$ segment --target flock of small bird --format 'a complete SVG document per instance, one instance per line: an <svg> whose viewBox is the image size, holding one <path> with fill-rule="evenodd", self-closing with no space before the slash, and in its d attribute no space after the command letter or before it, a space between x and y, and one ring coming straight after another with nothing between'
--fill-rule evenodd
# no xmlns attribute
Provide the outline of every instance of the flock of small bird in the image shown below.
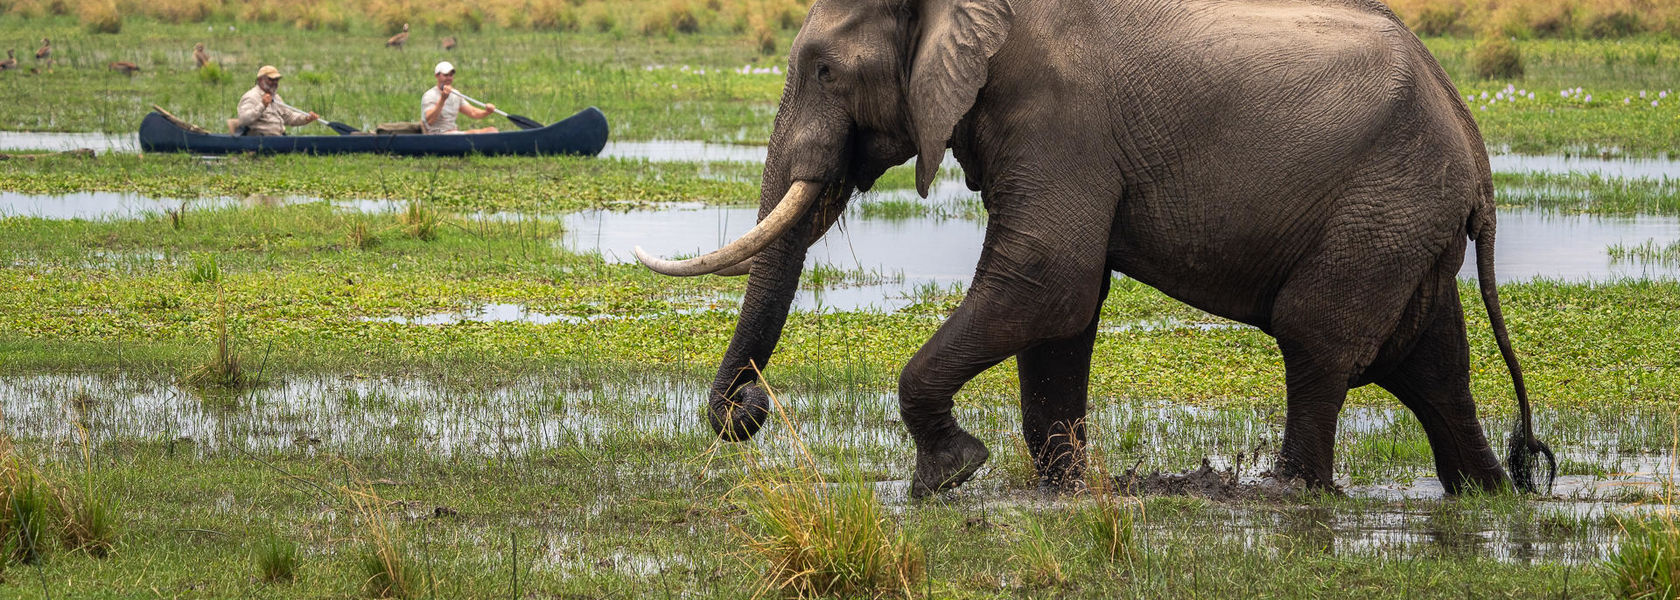
<svg viewBox="0 0 1680 600"><path fill-rule="evenodd" d="M49 39L42 38L42 45L34 54L37 66L29 68L31 73L39 73L39 65L51 65L55 63L51 58L53 50ZM402 50L409 38L409 25L405 22L401 32L389 38L386 42L386 47ZM125 61L109 62L108 69L130 76L142 70L136 63ZM212 61L203 43L195 43L193 51L196 68L202 69ZM15 56L15 49L7 49L7 59L0 61L0 72L18 69L20 65ZM441 40L442 50L453 51L457 45L455 36L448 36Z"/></svg>

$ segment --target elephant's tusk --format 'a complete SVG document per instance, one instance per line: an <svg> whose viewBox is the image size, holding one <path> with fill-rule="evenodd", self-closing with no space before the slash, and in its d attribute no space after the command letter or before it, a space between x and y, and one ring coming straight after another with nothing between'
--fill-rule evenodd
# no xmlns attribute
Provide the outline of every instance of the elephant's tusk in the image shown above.
<svg viewBox="0 0 1680 600"><path fill-rule="evenodd" d="M655 272L673 276L696 276L727 270L751 259L755 255L788 231L806 211L821 191L822 185L807 181L796 181L784 195L781 201L771 213L746 234L715 251L698 257L677 261L661 259L648 254L638 245L633 251L640 262Z"/></svg>
<svg viewBox="0 0 1680 600"><path fill-rule="evenodd" d="M748 257L746 260L712 273L717 276L730 277L741 276L749 274L753 261L753 257Z"/></svg>

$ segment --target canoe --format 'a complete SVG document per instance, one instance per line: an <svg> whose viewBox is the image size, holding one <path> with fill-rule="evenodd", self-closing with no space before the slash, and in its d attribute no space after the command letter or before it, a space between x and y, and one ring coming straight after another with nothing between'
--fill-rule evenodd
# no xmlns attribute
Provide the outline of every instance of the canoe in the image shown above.
<svg viewBox="0 0 1680 600"><path fill-rule="evenodd" d="M188 152L200 154L256 153L380 153L402 155L541 155L564 154L594 156L603 149L608 137L608 125L603 113L595 107L589 107L563 120L538 129L501 131L496 133L433 135L408 134L356 135L299 135L254 137L195 133L182 128L157 112L147 114L140 125L139 146L146 152Z"/></svg>

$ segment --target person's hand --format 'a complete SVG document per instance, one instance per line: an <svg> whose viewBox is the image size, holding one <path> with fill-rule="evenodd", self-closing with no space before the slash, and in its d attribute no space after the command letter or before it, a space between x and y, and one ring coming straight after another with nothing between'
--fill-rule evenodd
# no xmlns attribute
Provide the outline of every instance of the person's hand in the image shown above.
<svg viewBox="0 0 1680 600"><path fill-rule="evenodd" d="M440 100L445 99L449 97L453 90L452 85L446 84L441 89Z"/></svg>
<svg viewBox="0 0 1680 600"><path fill-rule="evenodd" d="M308 115L308 120L305 124L310 122L314 122L320 119L320 116L314 112L310 112Z"/></svg>
<svg viewBox="0 0 1680 600"><path fill-rule="evenodd" d="M484 106L486 111L494 113L496 109L493 104L486 103Z"/></svg>
<svg viewBox="0 0 1680 600"><path fill-rule="evenodd" d="M273 93L264 93L262 97L262 103L265 107L270 105L273 99Z"/></svg>

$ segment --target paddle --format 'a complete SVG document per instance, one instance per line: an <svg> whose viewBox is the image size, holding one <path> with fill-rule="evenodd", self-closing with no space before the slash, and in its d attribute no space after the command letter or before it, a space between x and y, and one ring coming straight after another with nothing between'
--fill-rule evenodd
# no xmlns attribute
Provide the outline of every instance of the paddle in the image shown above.
<svg viewBox="0 0 1680 600"><path fill-rule="evenodd" d="M509 114L499 109L495 109L494 112L505 117L523 129L537 129L546 126L532 119L522 116ZM459 92L457 89L451 92L458 95L464 100L484 108L484 103Z"/></svg>
<svg viewBox="0 0 1680 600"><path fill-rule="evenodd" d="M336 132L341 135L350 135L359 133L358 129L343 123L330 121L320 117L319 121L323 123ZM274 103L284 108L308 114L311 111L304 111L288 105L276 99Z"/></svg>

